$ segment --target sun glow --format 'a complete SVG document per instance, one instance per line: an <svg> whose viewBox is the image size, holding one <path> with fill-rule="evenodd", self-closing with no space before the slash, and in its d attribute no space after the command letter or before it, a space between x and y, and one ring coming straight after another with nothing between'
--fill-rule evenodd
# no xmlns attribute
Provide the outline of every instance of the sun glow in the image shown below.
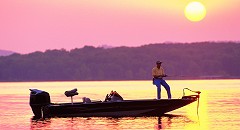
<svg viewBox="0 0 240 130"><path fill-rule="evenodd" d="M196 22L200 21L205 18L206 14L206 10L203 4L199 2L190 2L185 8L185 12L184 12L187 19L191 21Z"/></svg>

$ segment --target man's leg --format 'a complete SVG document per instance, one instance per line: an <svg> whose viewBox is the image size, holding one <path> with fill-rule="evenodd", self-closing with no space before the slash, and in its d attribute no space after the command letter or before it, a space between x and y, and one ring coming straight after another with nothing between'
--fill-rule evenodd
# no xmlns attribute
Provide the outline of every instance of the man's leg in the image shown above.
<svg viewBox="0 0 240 130"><path fill-rule="evenodd" d="M171 99L171 94L170 87L166 82L165 80L162 80L161 83L164 87L166 90L168 95L168 99Z"/></svg>
<svg viewBox="0 0 240 130"><path fill-rule="evenodd" d="M161 99L161 81L158 79L154 79L154 84L156 85L157 89L157 99Z"/></svg>
<svg viewBox="0 0 240 130"><path fill-rule="evenodd" d="M157 88L157 99L161 99L161 85L158 85Z"/></svg>

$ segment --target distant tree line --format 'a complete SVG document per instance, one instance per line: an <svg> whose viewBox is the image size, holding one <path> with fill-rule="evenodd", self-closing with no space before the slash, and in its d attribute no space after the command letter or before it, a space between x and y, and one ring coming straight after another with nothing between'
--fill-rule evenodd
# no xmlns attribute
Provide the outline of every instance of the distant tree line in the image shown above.
<svg viewBox="0 0 240 130"><path fill-rule="evenodd" d="M151 44L138 47L119 47L104 49L106 48L87 46L82 48L78 48L68 51L64 49L58 50L48 50L44 52L35 52L28 54L21 55L16 53L9 56L0 56L0 81L72 81L95 80L151 80L151 71L154 66L156 61L159 60L163 61L163 65L167 74L172 79L206 78L240 78L240 43L234 42L200 42L198 43L191 43L157 44Z"/></svg>

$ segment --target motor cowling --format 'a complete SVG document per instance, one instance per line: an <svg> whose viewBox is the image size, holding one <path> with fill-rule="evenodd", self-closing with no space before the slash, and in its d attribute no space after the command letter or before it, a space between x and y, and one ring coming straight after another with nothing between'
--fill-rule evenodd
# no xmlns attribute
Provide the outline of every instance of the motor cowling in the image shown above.
<svg viewBox="0 0 240 130"><path fill-rule="evenodd" d="M31 107L34 114L34 118L41 118L42 116L42 108L45 106L50 104L50 97L49 93L41 90L35 89L30 89L31 93L30 91L30 101L29 103Z"/></svg>

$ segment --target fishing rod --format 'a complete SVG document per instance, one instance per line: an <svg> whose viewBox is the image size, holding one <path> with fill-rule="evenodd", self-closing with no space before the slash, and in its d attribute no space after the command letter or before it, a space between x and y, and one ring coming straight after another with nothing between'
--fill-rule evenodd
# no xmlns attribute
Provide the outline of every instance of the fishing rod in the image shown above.
<svg viewBox="0 0 240 130"><path fill-rule="evenodd" d="M185 75L166 75L163 77L168 77L172 78L170 77L175 78L180 78L193 79L212 79L225 78L222 76L216 76L212 75L208 76L193 76L187 75L189 76Z"/></svg>
<svg viewBox="0 0 240 130"><path fill-rule="evenodd" d="M166 75L161 75L158 77L189 77L191 76L179 75L168 75L164 74Z"/></svg>

